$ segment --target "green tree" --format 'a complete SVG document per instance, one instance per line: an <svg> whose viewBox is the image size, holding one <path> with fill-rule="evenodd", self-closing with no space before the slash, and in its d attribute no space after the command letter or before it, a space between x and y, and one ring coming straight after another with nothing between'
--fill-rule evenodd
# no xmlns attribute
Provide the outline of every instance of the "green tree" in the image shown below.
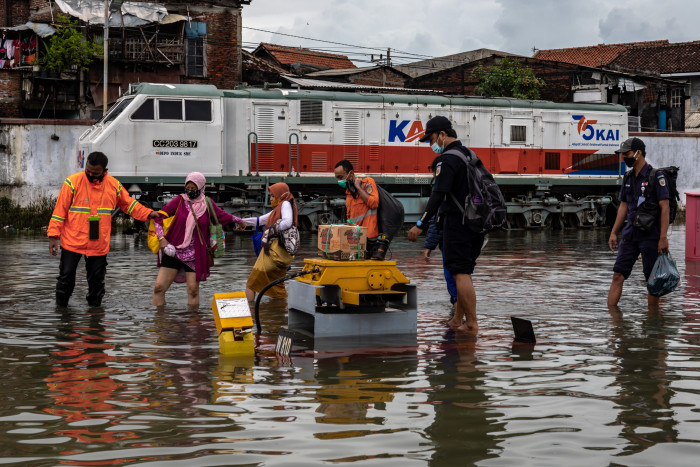
<svg viewBox="0 0 700 467"><path fill-rule="evenodd" d="M103 48L101 44L96 43L94 39L86 39L81 32L76 29L77 21L73 20L68 16L64 16L59 14L55 25L56 31L45 45L46 54L40 59L40 63L50 71L59 71L65 67L74 65L80 69L87 70L90 64L96 59L101 59L103 52Z"/></svg>
<svg viewBox="0 0 700 467"><path fill-rule="evenodd" d="M487 69L480 64L472 71L472 77L478 80L478 84L475 90L475 94L490 97L512 97L526 99L538 99L540 96L540 91L546 83L540 78L536 77L531 69L523 66L517 59L512 59L508 57L504 57L499 63L495 64Z"/></svg>

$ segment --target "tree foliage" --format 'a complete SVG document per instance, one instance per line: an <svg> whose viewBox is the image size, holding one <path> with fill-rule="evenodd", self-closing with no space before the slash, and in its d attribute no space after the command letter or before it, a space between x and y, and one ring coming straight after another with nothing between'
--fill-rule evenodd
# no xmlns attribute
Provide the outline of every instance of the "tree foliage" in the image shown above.
<svg viewBox="0 0 700 467"><path fill-rule="evenodd" d="M77 68L87 70L89 66L96 58L99 59L103 53L103 47L94 40L85 38L81 32L76 29L77 21L73 20L68 16L59 15L56 24L56 32L52 35L45 48L46 52L44 56L40 59L41 64L51 71L59 71L65 67L69 67L75 65Z"/></svg>
<svg viewBox="0 0 700 467"><path fill-rule="evenodd" d="M508 57L504 57L499 63L493 65L487 69L480 64L472 71L472 76L479 81L474 94L490 97L512 97L526 99L538 99L540 96L540 91L546 83L540 78L536 77L531 69L523 66L517 59L512 59Z"/></svg>

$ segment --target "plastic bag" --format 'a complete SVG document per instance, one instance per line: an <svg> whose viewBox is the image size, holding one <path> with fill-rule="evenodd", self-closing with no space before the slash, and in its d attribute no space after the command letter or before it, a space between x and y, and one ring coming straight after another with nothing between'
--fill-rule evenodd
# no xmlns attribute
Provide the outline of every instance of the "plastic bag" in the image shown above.
<svg viewBox="0 0 700 467"><path fill-rule="evenodd" d="M211 198L206 197L207 209L208 207L209 220L210 246L213 250L213 254L215 258L224 256L225 243L223 227L219 222L213 207Z"/></svg>
<svg viewBox="0 0 700 467"><path fill-rule="evenodd" d="M676 288L680 281L680 276L674 260L669 253L664 253L659 255L654 265L647 284L647 289L650 295L657 297L663 296L671 292Z"/></svg>
<svg viewBox="0 0 700 467"><path fill-rule="evenodd" d="M262 243L263 231L259 230L259 217L256 220L256 227L254 232L251 236L251 238L256 256L259 255L262 248Z"/></svg>

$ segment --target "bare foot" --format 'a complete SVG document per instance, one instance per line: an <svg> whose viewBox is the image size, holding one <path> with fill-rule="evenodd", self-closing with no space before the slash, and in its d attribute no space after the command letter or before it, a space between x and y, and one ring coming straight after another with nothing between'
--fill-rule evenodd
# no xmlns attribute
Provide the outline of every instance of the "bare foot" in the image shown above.
<svg viewBox="0 0 700 467"><path fill-rule="evenodd" d="M458 331L467 333L472 334L477 334L478 330L478 325L476 324L465 323L455 329Z"/></svg>
<svg viewBox="0 0 700 467"><path fill-rule="evenodd" d="M447 321L447 324L452 328L457 328L461 326L462 324L462 323L461 319L456 319L454 318Z"/></svg>

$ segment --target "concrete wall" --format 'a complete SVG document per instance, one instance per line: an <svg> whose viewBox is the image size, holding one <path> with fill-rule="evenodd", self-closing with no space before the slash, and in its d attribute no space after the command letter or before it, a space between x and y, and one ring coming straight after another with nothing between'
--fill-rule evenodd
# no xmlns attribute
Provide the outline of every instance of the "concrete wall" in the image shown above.
<svg viewBox="0 0 700 467"><path fill-rule="evenodd" d="M14 120L2 119L0 123L0 196L5 196L22 205L26 205L45 196L57 196L64 179L69 175L79 170L77 166L77 146L79 136L87 129L92 122L61 121Z"/></svg>
<svg viewBox="0 0 700 467"><path fill-rule="evenodd" d="M685 191L700 192L700 135L694 134L675 134L671 135L662 133L630 133L631 136L637 136L645 142L647 154L646 159L653 167L676 166L680 168L677 185L681 198L681 203L685 205Z"/></svg>
<svg viewBox="0 0 700 467"><path fill-rule="evenodd" d="M93 123L88 121L0 119L0 196L6 196L21 204L25 205L44 196L56 196L65 177L79 170L77 166L77 148L78 138ZM685 203L685 191L700 192L700 134L629 133L644 140L647 147L647 159L655 167L675 165L681 168L678 181L678 188L681 195L681 202ZM54 133L59 139L51 139Z"/></svg>

